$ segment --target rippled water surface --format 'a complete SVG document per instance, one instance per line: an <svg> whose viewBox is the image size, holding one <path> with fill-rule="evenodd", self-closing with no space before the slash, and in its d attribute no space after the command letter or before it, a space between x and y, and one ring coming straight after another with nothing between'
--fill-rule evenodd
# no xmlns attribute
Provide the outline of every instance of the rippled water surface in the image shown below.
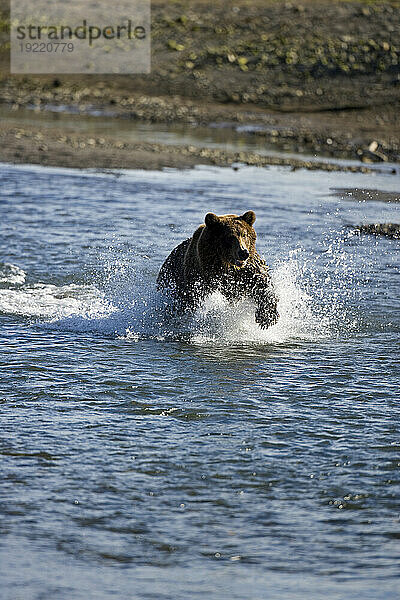
<svg viewBox="0 0 400 600"><path fill-rule="evenodd" d="M1 596L3 600L204 599L398 599L400 590L400 463L399 398L400 378L399 241L353 234L352 224L399 221L398 203L380 202L375 191L400 192L398 177L275 170L199 168L181 172L90 172L1 165L0 314L0 401L1 419L0 548ZM155 289L155 277L164 258L176 244L191 235L207 211L240 213L250 209L257 211L258 248L270 265L280 299L281 321L265 333L255 325L252 306L245 302L231 307L216 293L195 314L167 320L164 299Z"/></svg>

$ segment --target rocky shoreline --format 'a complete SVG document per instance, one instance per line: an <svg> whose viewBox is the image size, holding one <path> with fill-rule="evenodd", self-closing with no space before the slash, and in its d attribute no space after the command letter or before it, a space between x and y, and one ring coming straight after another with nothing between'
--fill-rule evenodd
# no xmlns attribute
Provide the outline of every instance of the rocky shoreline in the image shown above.
<svg viewBox="0 0 400 600"><path fill-rule="evenodd" d="M393 239L400 239L400 224L390 223L385 223L381 224L377 223L375 224L369 224L361 225L356 228L359 233L366 234L370 234L378 236L382 236L387 237Z"/></svg>
<svg viewBox="0 0 400 600"><path fill-rule="evenodd" d="M232 152L215 148L155 143L134 143L122 142L112 136L87 136L62 132L58 129L53 134L35 127L23 128L3 124L0 128L0 161L21 164L26 163L77 168L120 169L143 169L147 170L167 168L191 168L200 164L230 167L235 171L239 170L243 165L260 167L277 166L289 167L293 170L298 169L368 173L374 172L397 173L396 169L385 170L361 164L340 164L318 160L306 160L292 156L268 156L246 151Z"/></svg>
<svg viewBox="0 0 400 600"><path fill-rule="evenodd" d="M60 125L49 132L46 140L38 141L35 126L23 125L13 132L6 118L0 122L0 160L36 162L69 166L105 166L139 168L188 167L199 162L224 166L237 162L259 165L287 164L297 168L315 168L316 161L299 160L297 154L356 160L359 164L355 170L365 171L371 163L400 163L400 9L397 1L384 2L305 0L302 4L264 0L211 3L207 0L177 1L173 3L152 1L152 75L112 76L13 76L8 73L7 37L4 31L7 15L6 2L0 0L0 106L9 107L17 118L20 110L28 107L34 111L65 110L77 115L75 130L71 133ZM82 136L78 115L102 114L103 119L124 120L126 127L139 123L162 123L225 128L234 132L240 128L266 146L293 155L283 158L252 153L230 153L210 148L175 147L156 143L127 145L114 134L98 142L99 136ZM336 164L321 163L319 167L331 170L342 169Z"/></svg>

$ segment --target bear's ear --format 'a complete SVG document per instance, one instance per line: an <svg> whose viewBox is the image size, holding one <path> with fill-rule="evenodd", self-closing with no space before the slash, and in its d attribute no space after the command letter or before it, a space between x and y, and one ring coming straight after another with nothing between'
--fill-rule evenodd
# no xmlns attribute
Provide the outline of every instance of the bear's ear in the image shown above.
<svg viewBox="0 0 400 600"><path fill-rule="evenodd" d="M256 219L256 216L254 212L250 210L246 212L242 215L239 218L244 221L251 226L253 225Z"/></svg>
<svg viewBox="0 0 400 600"><path fill-rule="evenodd" d="M216 214L212 213L208 213L205 217L205 223L207 227L211 228L219 223L219 218Z"/></svg>

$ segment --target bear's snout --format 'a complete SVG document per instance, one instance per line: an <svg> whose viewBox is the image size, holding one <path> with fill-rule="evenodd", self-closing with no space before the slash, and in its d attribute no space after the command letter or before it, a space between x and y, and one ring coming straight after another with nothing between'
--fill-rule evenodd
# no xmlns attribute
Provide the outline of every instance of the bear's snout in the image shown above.
<svg viewBox="0 0 400 600"><path fill-rule="evenodd" d="M249 250L248 252L247 248L239 247L239 248L236 253L234 264L237 267L243 267L250 255Z"/></svg>

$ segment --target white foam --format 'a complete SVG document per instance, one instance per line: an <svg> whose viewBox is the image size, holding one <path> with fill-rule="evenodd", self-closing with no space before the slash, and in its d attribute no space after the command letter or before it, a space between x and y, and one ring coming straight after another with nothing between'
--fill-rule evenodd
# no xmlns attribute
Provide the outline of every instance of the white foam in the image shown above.
<svg viewBox="0 0 400 600"><path fill-rule="evenodd" d="M0 266L0 284L20 285L24 283L26 279L26 274L22 269L15 265L9 263L5 263Z"/></svg>
<svg viewBox="0 0 400 600"><path fill-rule="evenodd" d="M72 315L83 315L88 319L112 311L112 308L105 299L104 295L94 286L65 285L60 287L50 284L34 284L34 285L16 289L6 289L0 290L0 312L17 315L42 318L55 320Z"/></svg>

